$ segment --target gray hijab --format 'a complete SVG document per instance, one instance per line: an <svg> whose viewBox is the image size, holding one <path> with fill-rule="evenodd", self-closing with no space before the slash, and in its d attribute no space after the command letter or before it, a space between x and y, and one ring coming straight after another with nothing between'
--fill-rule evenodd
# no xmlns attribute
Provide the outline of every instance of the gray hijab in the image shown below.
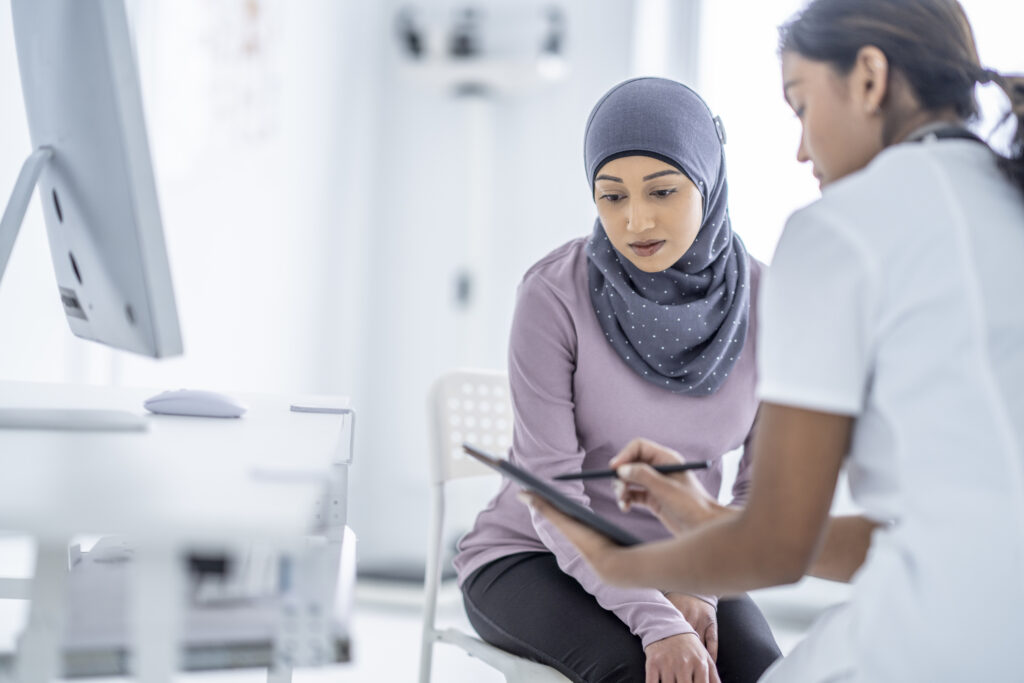
<svg viewBox="0 0 1024 683"><path fill-rule="evenodd" d="M592 190L598 170L611 159L634 154L653 156L679 169L696 185L703 198L704 213L701 227L691 248L670 269L657 273L644 273L613 247L598 218L587 246L590 294L598 322L616 353L643 378L674 393L707 397L723 385L745 344L750 304L748 257L740 238L732 232L727 205L727 185L720 123L697 94L679 82L657 78L637 78L620 83L602 97L591 112L585 132L585 164Z"/></svg>

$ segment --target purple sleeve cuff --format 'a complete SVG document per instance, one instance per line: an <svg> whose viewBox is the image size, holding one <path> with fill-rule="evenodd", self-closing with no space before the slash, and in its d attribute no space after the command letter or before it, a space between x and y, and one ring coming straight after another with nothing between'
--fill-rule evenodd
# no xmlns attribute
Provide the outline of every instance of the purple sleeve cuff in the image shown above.
<svg viewBox="0 0 1024 683"><path fill-rule="evenodd" d="M664 625L650 628L636 634L641 638L642 646L645 650L651 644L660 640L677 635L690 633L697 635L695 630L684 620L682 620L682 628L676 626Z"/></svg>

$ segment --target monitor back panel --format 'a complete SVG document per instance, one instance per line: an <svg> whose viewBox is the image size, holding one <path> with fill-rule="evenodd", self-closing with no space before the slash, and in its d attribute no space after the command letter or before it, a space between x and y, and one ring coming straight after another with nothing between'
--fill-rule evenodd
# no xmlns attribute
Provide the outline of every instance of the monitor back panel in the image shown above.
<svg viewBox="0 0 1024 683"><path fill-rule="evenodd" d="M38 183L61 304L74 334L122 349L154 357L180 355L182 344L142 107L138 75L122 0L12 0L12 10L23 93L33 147L52 147L54 154Z"/></svg>

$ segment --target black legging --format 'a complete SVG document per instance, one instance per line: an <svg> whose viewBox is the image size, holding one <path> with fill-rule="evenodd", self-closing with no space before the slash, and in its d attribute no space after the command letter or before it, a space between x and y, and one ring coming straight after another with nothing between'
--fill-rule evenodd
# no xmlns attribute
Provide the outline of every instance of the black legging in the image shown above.
<svg viewBox="0 0 1024 683"><path fill-rule="evenodd" d="M621 683L645 680L645 655L640 640L611 612L606 610L570 576L560 570L552 553L528 552L503 557L477 570L464 582L462 590L469 620L483 639L505 650L555 668L577 683ZM717 613L719 638L717 668L723 683L744 683L756 681L781 654L767 623L759 610L749 597L744 596L720 600Z"/></svg>

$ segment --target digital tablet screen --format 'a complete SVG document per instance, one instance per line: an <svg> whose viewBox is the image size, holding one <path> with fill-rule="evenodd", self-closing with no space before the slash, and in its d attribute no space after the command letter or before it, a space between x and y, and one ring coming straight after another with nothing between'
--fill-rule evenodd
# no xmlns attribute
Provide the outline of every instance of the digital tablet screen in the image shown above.
<svg viewBox="0 0 1024 683"><path fill-rule="evenodd" d="M599 516L589 509L567 497L552 486L506 460L487 453L469 444L463 443L463 450L472 457L518 483L525 489L538 495L563 513L605 536L617 544L623 546L639 545L642 541L629 532Z"/></svg>

